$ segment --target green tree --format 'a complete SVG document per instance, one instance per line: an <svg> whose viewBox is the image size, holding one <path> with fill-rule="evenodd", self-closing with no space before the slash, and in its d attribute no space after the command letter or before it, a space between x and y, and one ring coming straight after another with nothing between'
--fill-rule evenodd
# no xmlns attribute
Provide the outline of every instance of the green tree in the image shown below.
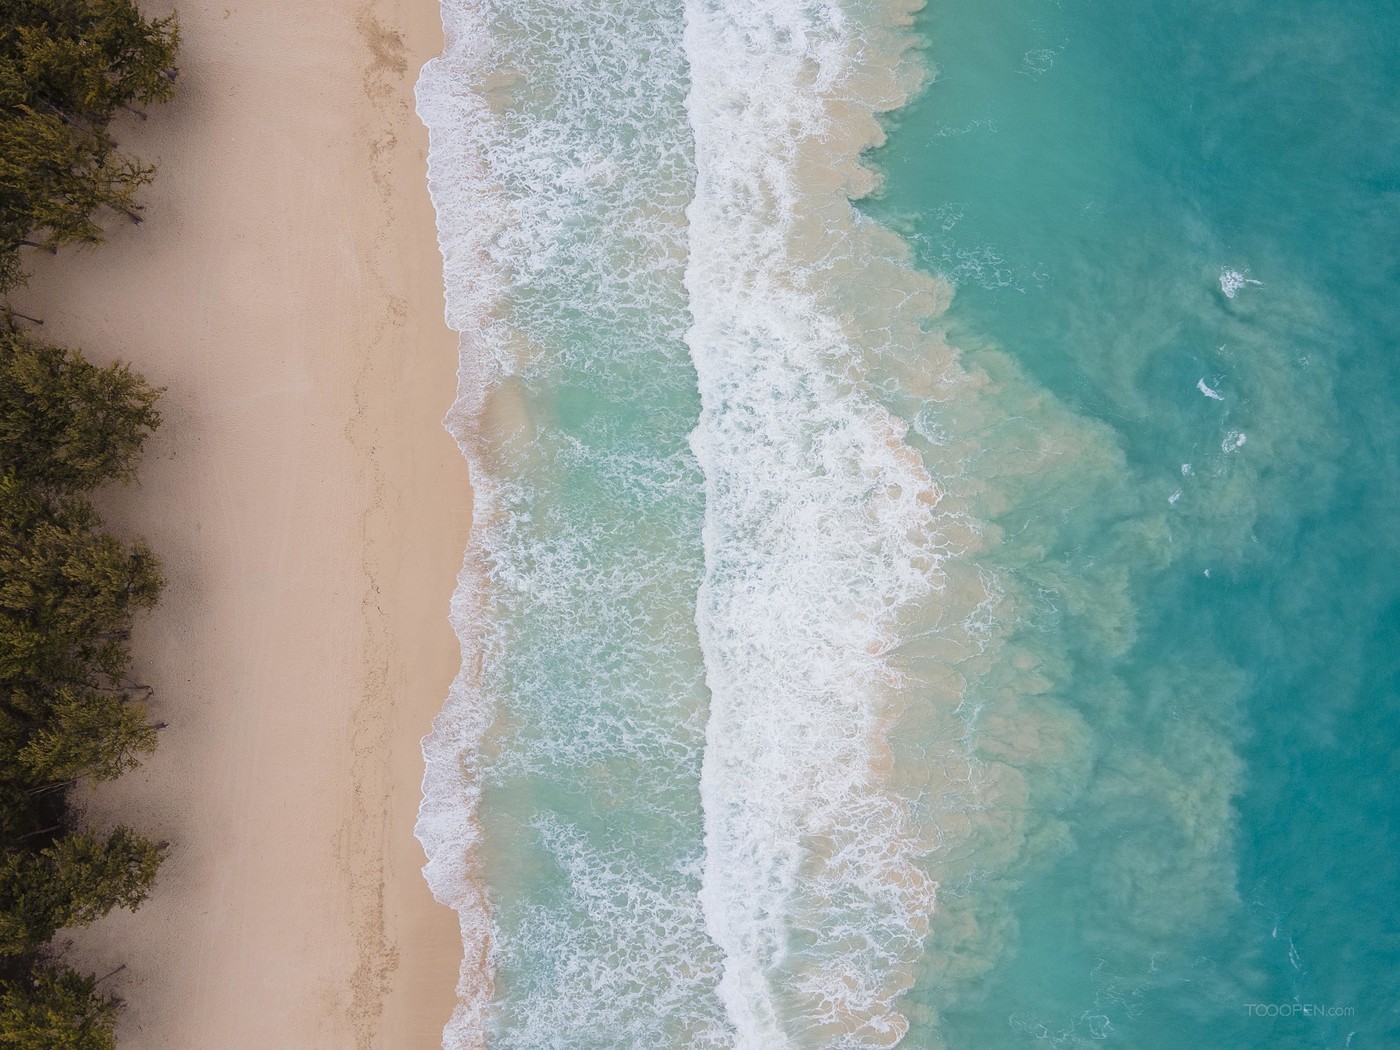
<svg viewBox="0 0 1400 1050"><path fill-rule="evenodd" d="M176 51L179 47L179 29L174 17L146 18L132 0L6 0L6 29L0 32L0 55L15 68L9 77L0 77L0 85L9 84L11 95L0 86L0 102L12 98L21 85L29 85L30 93L73 119L105 124L121 108L167 101L174 92Z"/></svg>
<svg viewBox="0 0 1400 1050"><path fill-rule="evenodd" d="M145 708L149 689L127 681L133 615L154 605L162 585L160 565L147 546L108 534L89 497L103 482L131 479L145 439L159 422L158 392L125 366L95 367L77 352L46 345L17 323L22 316L0 300L0 1050L112 1050L119 1002L97 990L99 982L63 967L46 955L43 946L61 928L85 924L118 907L135 908L155 879L162 848L122 827L105 836L82 830L69 798L77 778L114 778L153 749L157 730ZM147 19L133 0L0 0L0 297L25 282L24 251L101 241L103 214L115 211L140 222L139 194L153 170L119 150L109 128L116 116L171 97L178 32L173 18Z"/></svg>
<svg viewBox="0 0 1400 1050"><path fill-rule="evenodd" d="M140 221L136 192L150 181L154 170L116 151L105 131L74 128L55 115L38 112L26 104L6 109L0 117L0 216L4 217L4 246L13 250L25 245L53 251L67 244L101 242L104 231L94 215L105 206Z"/></svg>
<svg viewBox="0 0 1400 1050"><path fill-rule="evenodd" d="M129 544L101 530L101 520L85 495L46 496L22 485L10 474L0 476L0 623L0 682L103 685L121 681L130 662L127 647L133 615L155 605L164 582L158 561L149 547L139 541Z"/></svg>
<svg viewBox="0 0 1400 1050"><path fill-rule="evenodd" d="M96 215L106 207L140 222L136 192L151 179L152 169L118 151L108 128L117 112L167 100L172 95L178 31L174 18L146 19L132 0L4 0L0 5L0 294L24 282L17 250L25 245L53 251L65 244L99 242L104 233Z"/></svg>
<svg viewBox="0 0 1400 1050"><path fill-rule="evenodd" d="M44 848L30 852L12 851L0 861L0 954L21 955L35 951L61 929L89 924L117 907L133 909L147 897L160 863L161 847L121 826L104 838L89 832L78 832L62 836Z"/></svg>
<svg viewBox="0 0 1400 1050"><path fill-rule="evenodd" d="M0 318L0 472L9 472L22 482L47 488L90 489L108 480L130 481L134 476L145 439L161 422L156 405L161 394L126 365L114 364L100 369L86 360L81 353L39 342L15 325Z"/></svg>
<svg viewBox="0 0 1400 1050"><path fill-rule="evenodd" d="M15 243L13 238L6 233L7 221L0 215L0 294L5 294L24 283L25 276L19 251L20 245Z"/></svg>
<svg viewBox="0 0 1400 1050"><path fill-rule="evenodd" d="M15 687L5 694L0 686L0 759L27 783L41 787L67 785L84 776L100 781L109 780L138 765L142 757L155 751L159 726L153 724L139 698L140 690L62 685L55 688Z"/></svg>
<svg viewBox="0 0 1400 1050"><path fill-rule="evenodd" d="M96 978L80 974L65 967L41 964L28 974L0 983L0 1050L116 1050L115 1026L121 1003L115 997L101 993Z"/></svg>
<svg viewBox="0 0 1400 1050"><path fill-rule="evenodd" d="M0 31L0 72L0 105L31 104L75 124L104 127L120 109L167 101L172 97L179 29L174 18L146 19L132 0L4 0L5 29Z"/></svg>

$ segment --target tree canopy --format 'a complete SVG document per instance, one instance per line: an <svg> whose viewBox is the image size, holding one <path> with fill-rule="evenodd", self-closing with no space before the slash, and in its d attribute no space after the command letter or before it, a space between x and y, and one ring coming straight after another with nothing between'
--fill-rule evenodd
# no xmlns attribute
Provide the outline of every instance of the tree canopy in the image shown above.
<svg viewBox="0 0 1400 1050"><path fill-rule="evenodd" d="M6 0L0 5L4 18L0 49L5 64L0 69L0 99L5 105L29 103L69 121L103 129L120 109L166 101L172 97L178 32L174 18L147 20L130 0Z"/></svg>
<svg viewBox="0 0 1400 1050"><path fill-rule="evenodd" d="M105 208L139 220L136 192L152 177L152 169L119 151L108 126L120 112L167 100L172 96L178 31L174 18L146 19L131 0L0 0L0 254L0 293L12 289L25 279L18 253L25 246L54 250L65 244L99 242L103 235L98 213Z"/></svg>
<svg viewBox="0 0 1400 1050"><path fill-rule="evenodd" d="M80 779L108 780L124 772L155 748L157 729L145 707L150 689L130 680L130 634L136 615L155 606L163 583L159 561L146 544L109 533L92 501L93 490L107 482L131 480L146 436L158 425L157 392L125 366L97 367L76 351L49 345L20 330L13 317L0 317L0 1047L111 1047L116 1001L99 993L91 980L56 963L47 942L61 929L90 922L116 907L134 907L148 894L156 873L162 848L123 826L103 835L83 828L69 795Z"/></svg>
<svg viewBox="0 0 1400 1050"><path fill-rule="evenodd" d="M161 420L156 406L160 393L123 363L99 368L74 351L45 344L14 325L0 325L0 471L7 471L25 484L48 488L86 489L109 479L131 480L145 439Z"/></svg>
<svg viewBox="0 0 1400 1050"><path fill-rule="evenodd" d="M43 965L37 967L23 979L0 985L0 1048L7 1050L115 1050L114 1028L120 1004L114 997L100 993L96 977L79 974L63 966Z"/></svg>
<svg viewBox="0 0 1400 1050"><path fill-rule="evenodd" d="M126 827L88 828L71 795L77 783L115 778L154 749L159 728L148 712L151 689L131 679L130 635L137 616L155 605L163 584L160 562L144 542L108 531L92 497L102 485L132 481L146 438L160 424L159 391L124 364L96 365L78 351L42 341L7 302L0 304L0 1050L113 1050L119 1000L101 990L99 980L64 966L50 940L61 930L90 923L116 908L134 908L150 893L164 848ZM172 96L178 31L173 18L147 19L132 0L0 0L0 298L26 282L25 252L102 241L104 220L140 218L139 190L152 178L152 169L117 147L111 123Z"/></svg>
<svg viewBox="0 0 1400 1050"><path fill-rule="evenodd" d="M101 529L101 520L85 495L68 493L50 497L25 488L12 477L0 476L0 565L5 569L0 584L0 682L92 683L120 678L128 663L125 646L134 612L153 607L163 581L156 558L144 543L127 543Z"/></svg>
<svg viewBox="0 0 1400 1050"><path fill-rule="evenodd" d="M62 928L90 923L118 906L133 909L147 896L159 864L160 848L126 828L118 828L103 838L85 831L64 835L38 851L12 851L0 861L0 954L18 955L37 950Z"/></svg>

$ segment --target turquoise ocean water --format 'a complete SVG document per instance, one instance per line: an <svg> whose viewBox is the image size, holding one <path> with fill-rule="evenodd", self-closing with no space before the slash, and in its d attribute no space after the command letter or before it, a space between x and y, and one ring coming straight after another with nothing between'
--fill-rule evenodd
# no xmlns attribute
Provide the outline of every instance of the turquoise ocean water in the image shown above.
<svg viewBox="0 0 1400 1050"><path fill-rule="evenodd" d="M419 829L435 894L460 912L467 960L446 1047L532 1047L1325 1048L1400 1047L1400 573L1400 7L1335 0L1117 5L1087 0L934 0L923 10L872 0L445 0L448 47L419 81L452 325L463 333L460 398L448 422L472 464L479 515L453 610L465 663L431 738Z"/></svg>

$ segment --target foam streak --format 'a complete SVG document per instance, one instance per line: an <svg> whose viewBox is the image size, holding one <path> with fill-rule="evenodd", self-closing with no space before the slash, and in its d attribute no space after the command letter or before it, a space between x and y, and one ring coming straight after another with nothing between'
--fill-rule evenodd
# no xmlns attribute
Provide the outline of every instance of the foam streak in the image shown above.
<svg viewBox="0 0 1400 1050"><path fill-rule="evenodd" d="M694 322L688 337L702 392L702 417L692 442L706 476L705 573L697 615L712 700L702 781L707 851L702 898L709 930L725 954L720 993L742 1048L893 1045L908 1028L895 1003L908 984L935 899L906 804L887 782L887 729L899 702L900 676L889 660L903 618L925 603L940 585L939 490L905 437L906 425L879 404L863 382L880 347L879 333L849 323L842 277L869 248L849 200L871 184L856 158L878 134L872 114L901 103L911 84L899 11L857 16L837 2L690 0L685 41L692 79L688 105L696 147L697 187L691 208L687 282Z"/></svg>

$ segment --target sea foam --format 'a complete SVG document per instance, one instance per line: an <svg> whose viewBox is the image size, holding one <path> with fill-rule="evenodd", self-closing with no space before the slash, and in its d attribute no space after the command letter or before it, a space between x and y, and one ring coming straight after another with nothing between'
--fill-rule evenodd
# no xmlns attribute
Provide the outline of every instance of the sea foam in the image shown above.
<svg viewBox="0 0 1400 1050"><path fill-rule="evenodd" d="M697 181L690 217L687 283L694 322L688 337L704 406L692 443L706 476L705 573L697 614L711 700L702 785L706 831L703 900L708 928L725 955L720 994L742 1048L893 1046L909 1028L897 1002L912 983L937 900L928 859L944 844L936 812L916 810L909 786L928 774L899 763L889 738L892 727L950 722L961 693L910 674L909 642L920 633L952 664L976 649L975 612L991 599L982 579L949 570L977 541L977 529L907 439L910 425L882 403L880 378L922 379L925 399L956 399L974 386L945 347L923 335L920 324L947 300L935 282L902 266L902 245L856 212L850 202L876 184L859 155L882 137L875 115L900 105L921 78L906 28L912 9L789 0L759 5L728 0L690 0L685 41L691 74L688 108L695 137ZM921 736L937 753L938 734Z"/></svg>
<svg viewBox="0 0 1400 1050"><path fill-rule="evenodd" d="M928 325L948 304L949 287L907 265L908 247L851 205L879 182L859 157L883 137L877 115L903 104L924 75L908 26L913 7L796 0L690 0L681 7L635 0L446 2L447 50L423 70L417 104L431 134L430 179L446 273L448 322L463 335L458 400L447 420L470 462L477 500L471 544L452 608L464 664L426 746L425 797L417 826L434 895L459 911L466 952L447 1047L845 1047L894 1045L911 1026L902 999L919 982L951 985L994 955L1005 927L974 887L1023 849L1030 791L1023 773L1050 752L1073 752L1076 727L1040 703L1036 657L1004 648L1019 598L978 553L995 543L999 475L1045 477L1076 458L1068 432L1006 368L993 375L967 365Z"/></svg>
<svg viewBox="0 0 1400 1050"><path fill-rule="evenodd" d="M469 460L476 497L473 534L451 614L463 649L463 668L425 746L427 769L417 832L429 857L426 873L436 897L458 909L465 946L457 1009L444 1035L445 1046L723 1046L729 1029L714 993L719 963L699 907L700 825L697 785L705 693L692 613L699 572L700 478L684 438L696 414L694 380L684 342L684 213L693 186L678 11L647 2L565 3L448 0L443 7L447 49L424 69L418 87L418 111L430 130L430 182L444 260L448 324L462 333L459 396L447 422Z"/></svg>

